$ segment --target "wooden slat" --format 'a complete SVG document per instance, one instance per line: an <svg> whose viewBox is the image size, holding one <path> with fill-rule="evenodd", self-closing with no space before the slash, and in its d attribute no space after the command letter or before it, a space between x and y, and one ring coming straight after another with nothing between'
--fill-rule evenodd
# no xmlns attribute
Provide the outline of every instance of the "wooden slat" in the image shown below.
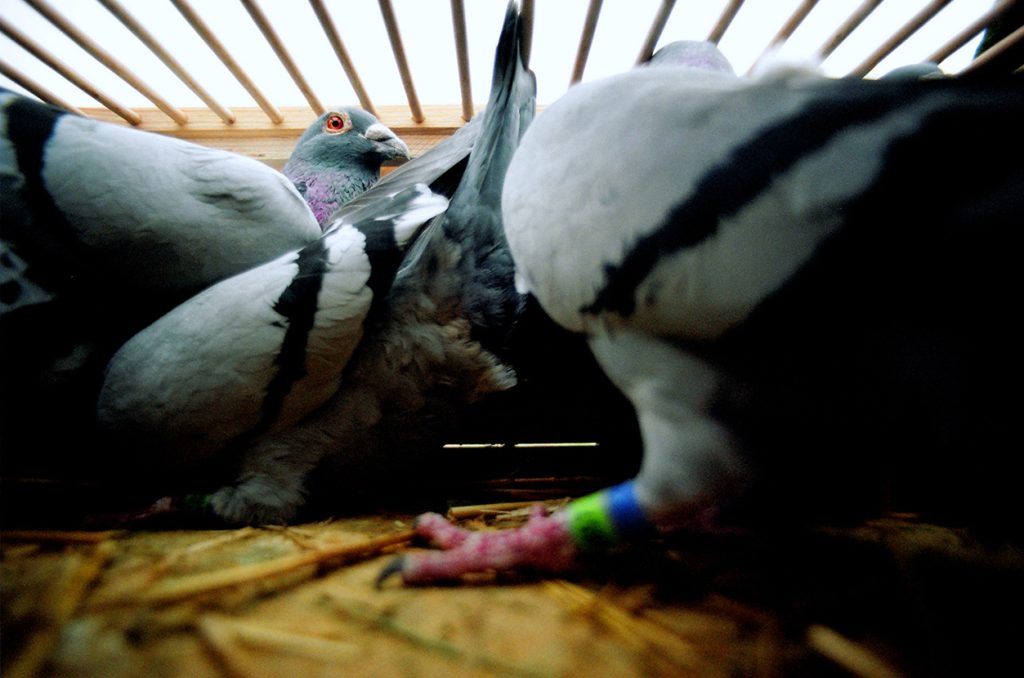
<svg viewBox="0 0 1024 678"><path fill-rule="evenodd" d="M397 20L390 0L378 0L379 6L403 86L405 90L413 121L420 122L424 119L423 111L417 96L403 45Z"/></svg>
<svg viewBox="0 0 1024 678"><path fill-rule="evenodd" d="M145 45L190 89L213 111L225 122L229 124L234 121L234 115L229 108L222 105L197 82L163 45L122 6L115 0L97 0Z"/></svg>
<svg viewBox="0 0 1024 678"><path fill-rule="evenodd" d="M868 16L881 4L882 0L865 0L823 43L817 50L818 56L823 59L827 57L859 27Z"/></svg>
<svg viewBox="0 0 1024 678"><path fill-rule="evenodd" d="M101 103L118 116L133 125L138 125L143 120L139 114L113 99L97 88L37 43L0 17L0 32L6 35L12 40L84 92Z"/></svg>
<svg viewBox="0 0 1024 678"><path fill-rule="evenodd" d="M469 121L474 113L471 84L465 12L463 0L451 0L451 9L455 44L459 77L463 119Z"/></svg>
<svg viewBox="0 0 1024 678"><path fill-rule="evenodd" d="M966 27L929 56L926 61L939 64L963 46L974 37L1007 12L1019 4L1023 0L1003 0Z"/></svg>
<svg viewBox="0 0 1024 678"><path fill-rule="evenodd" d="M321 0L308 0L322 28L354 90L362 108L379 118L378 114L364 87L357 71L332 20L328 11Z"/></svg>
<svg viewBox="0 0 1024 678"><path fill-rule="evenodd" d="M593 40L602 5L602 0L590 0L571 76L570 85L579 82L582 78Z"/></svg>
<svg viewBox="0 0 1024 678"><path fill-rule="evenodd" d="M0 74L2 74L44 102L57 106L69 111L81 115L85 115L82 111L66 102L6 62L0 59Z"/></svg>
<svg viewBox="0 0 1024 678"><path fill-rule="evenodd" d="M187 116L160 95L123 64L43 0L23 0L79 46L156 105L163 112L179 124L187 124Z"/></svg>
<svg viewBox="0 0 1024 678"><path fill-rule="evenodd" d="M675 5L676 0L663 0L649 29L644 42L641 47L636 63L641 64L646 62L650 59L659 40Z"/></svg>
<svg viewBox="0 0 1024 678"><path fill-rule="evenodd" d="M234 76L238 81L249 93L271 121L276 124L281 123L283 118L279 110L269 101L225 48L219 40L186 0L170 0L179 12Z"/></svg>
<svg viewBox="0 0 1024 678"><path fill-rule="evenodd" d="M743 0L730 0L729 4L727 5L715 26L712 30L707 39L710 42L717 45L723 37L743 4Z"/></svg>
<svg viewBox="0 0 1024 678"><path fill-rule="evenodd" d="M317 118L308 106L281 107L282 123L270 126L262 109L253 107L235 107L236 121L230 125L224 123L209 109L200 107L184 109L191 119L187 126L179 126L171 122L155 108L139 109L142 121L139 128L250 156L278 169L283 167L300 135ZM418 123L412 122L409 110L405 105L381 106L377 116L408 144L413 154L417 155L440 142L465 124L461 116L461 107L457 105L424 106L424 122ZM118 117L105 109L97 108L82 108L86 115L107 122L123 124Z"/></svg>
<svg viewBox="0 0 1024 678"><path fill-rule="evenodd" d="M1019 70L1024 61L1024 26L1022 26L981 54L970 64L961 71L960 76L974 76L989 75L1003 71L1007 73Z"/></svg>
<svg viewBox="0 0 1024 678"><path fill-rule="evenodd" d="M284 44L255 0L239 0L242 4L258 27L284 67L309 104L312 110L318 115L324 113L326 109L317 97L288 51Z"/></svg>
<svg viewBox="0 0 1024 678"><path fill-rule="evenodd" d="M873 69L887 56L931 19L952 0L934 0L924 7L873 52L858 66L848 74L852 77L864 77Z"/></svg>

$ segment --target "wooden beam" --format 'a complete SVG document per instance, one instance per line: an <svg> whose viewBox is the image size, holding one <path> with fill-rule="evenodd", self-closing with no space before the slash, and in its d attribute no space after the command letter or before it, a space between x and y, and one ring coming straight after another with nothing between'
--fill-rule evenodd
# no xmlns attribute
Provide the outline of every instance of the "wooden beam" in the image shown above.
<svg viewBox="0 0 1024 678"><path fill-rule="evenodd" d="M234 109L237 118L233 124L226 124L207 108L185 108L190 120L188 125L180 126L171 122L155 108L138 109L141 120L139 128L250 156L278 169L284 165L300 135L317 117L307 106L281 107L282 122L271 125L262 110L256 107L239 107ZM465 124L459 105L423 106L424 120L418 124L412 121L409 109L404 105L380 106L378 117L409 145L412 156L416 156L451 135ZM107 122L124 124L118 117L105 108L82 108L85 115Z"/></svg>

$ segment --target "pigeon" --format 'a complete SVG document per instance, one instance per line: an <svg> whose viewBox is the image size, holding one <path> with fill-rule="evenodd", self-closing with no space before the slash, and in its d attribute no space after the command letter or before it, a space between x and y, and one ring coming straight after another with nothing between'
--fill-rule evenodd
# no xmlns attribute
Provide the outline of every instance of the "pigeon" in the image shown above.
<svg viewBox="0 0 1024 678"><path fill-rule="evenodd" d="M468 405L490 394L509 390L517 383L514 371L502 358L503 347L526 300L514 287L514 268L502 228L500 198L505 171L520 137L534 115L536 82L521 56L522 22L516 1L509 4L496 52L493 83L487 108L452 139L471 133L475 139L467 160L446 174L456 187L446 211L431 221L415 240L400 264L388 294L367 319L366 331L345 368L340 388L320 409L293 426L260 438L245 449L236 481L212 492L206 504L215 516L228 523L283 523L294 519L312 494L340 498L388 483L396 470L415 468L417 455L438 445L437 437L451 428ZM363 200L413 168L416 159L385 178L351 205Z"/></svg>
<svg viewBox="0 0 1024 678"><path fill-rule="evenodd" d="M392 193L383 193L367 206L336 217L319 240L204 289L130 338L111 359L98 398L97 419L108 443L125 450L147 449L147 465L179 471L196 467L238 441L249 442L266 433L290 426L325 402L339 387L342 372L363 335L363 323L374 302L386 294L402 252L426 221L444 211L449 201L421 183Z"/></svg>
<svg viewBox="0 0 1024 678"><path fill-rule="evenodd" d="M703 41L676 40L661 47L642 65L649 66L681 66L703 70L733 74L734 70L731 64L722 52L711 42Z"/></svg>
<svg viewBox="0 0 1024 678"><path fill-rule="evenodd" d="M3 290L0 301L0 425L5 471L18 462L41 462L43 472L54 471L47 452L74 457L93 430L95 398L106 362L123 341L180 302L217 281L316 240L322 232L309 207L287 177L256 160L151 133L88 119L4 90L0 94L0 267ZM54 413L59 413L61 426L54 426Z"/></svg>
<svg viewBox="0 0 1024 678"><path fill-rule="evenodd" d="M379 122L372 114L357 108L335 108L322 114L303 133L282 170L283 174L291 180L309 205L319 223L324 226L337 209L379 181L381 164L395 158L409 159L409 147L391 130Z"/></svg>
<svg viewBox="0 0 1024 678"><path fill-rule="evenodd" d="M516 569L563 572L620 544L683 530L772 529L778 525L858 520L898 501L963 524L1014 527L1020 508L1014 473L1006 473L1014 436L1021 335L1013 313L1020 300L1017 248L1009 240L1020 229L1024 194L1024 169L1012 149L1024 148L1024 90L1018 81L980 85L952 80L833 80L788 69L746 80L715 70L641 68L574 87L541 114L524 137L509 168L502 195L504 225L521 289L528 290L559 325L585 336L598 362L634 406L643 441L643 459L637 477L573 501L551 514L540 509L519 529L479 532L461 529L434 513L419 517L416 531L439 549L402 554L382 570L381 582L398 573L409 584L455 579L471 572Z"/></svg>
<svg viewBox="0 0 1024 678"><path fill-rule="evenodd" d="M243 399L261 400L250 391L279 370L256 370L265 356L234 353L235 364L223 358L226 343L251 331L244 318L270 296L291 320L309 310L288 306L303 281L292 281L287 268L297 264L304 277L319 267L333 274L323 291L331 311L317 318L319 330L342 338L328 363L340 370L347 355L344 342L356 342L373 288L386 289L388 268L422 221L444 207L446 201L415 181L406 181L325 237L310 205L286 176L250 158L142 131L86 119L5 91L0 96L4 138L0 160L4 217L0 245L3 404L0 426L6 461L49 457L20 453L32 449L72 456L81 445L125 450L127 440L142 441L163 452L181 439L168 434L157 446L116 406L134 408L139 418L161 406L164 417L175 422L200 408L196 393L241 363L248 371L248 391L229 379L218 385L221 391L234 387L233 398L221 398L192 424L191 431L220 414L236 413ZM321 149L318 172L340 171L349 200L357 194L345 168L371 168L375 179L383 155L408 152L390 130L355 110L345 110L345 120L357 120L359 133L343 129L345 151L328 160ZM329 370L323 370L298 405L285 401L281 376L274 386L282 395L281 412L309 410L323 401ZM326 122L318 121L307 130L300 155L318 157L308 146L331 146L315 139ZM232 428L220 421L206 434L223 439L242 426L240 415ZM64 427L47 426L53 409L62 413ZM110 421L126 424L119 436L110 436ZM261 420L266 428L277 420L269 408ZM255 345L268 352L276 334ZM42 472L53 473L52 462L41 461ZM170 453L156 468L174 464ZM110 453L113 466L124 456ZM128 363L127 354L146 364ZM174 313L178 323L160 316Z"/></svg>
<svg viewBox="0 0 1024 678"><path fill-rule="evenodd" d="M477 118L422 155L394 170L384 179L335 211L322 237L262 265L223 280L182 303L128 340L110 360L98 399L97 420L105 445L119 451L123 466L156 490L191 489L196 474L215 479L232 471L231 460L262 437L286 430L325 402L344 384L343 373L364 332L364 324L387 294L403 253L427 220L445 210L482 128ZM205 505L209 496L193 495L163 497L141 513L116 515L117 522L132 522L138 516L163 520ZM133 450L146 449L148 454L132 463Z"/></svg>

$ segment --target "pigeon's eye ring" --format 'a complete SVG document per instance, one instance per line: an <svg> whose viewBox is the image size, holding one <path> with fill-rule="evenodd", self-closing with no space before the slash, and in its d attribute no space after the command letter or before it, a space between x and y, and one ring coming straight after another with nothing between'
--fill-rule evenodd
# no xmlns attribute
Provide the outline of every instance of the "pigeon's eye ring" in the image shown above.
<svg viewBox="0 0 1024 678"><path fill-rule="evenodd" d="M324 123L324 131L333 134L338 134L346 132L351 128L352 124L350 119L345 113L331 113L326 119Z"/></svg>

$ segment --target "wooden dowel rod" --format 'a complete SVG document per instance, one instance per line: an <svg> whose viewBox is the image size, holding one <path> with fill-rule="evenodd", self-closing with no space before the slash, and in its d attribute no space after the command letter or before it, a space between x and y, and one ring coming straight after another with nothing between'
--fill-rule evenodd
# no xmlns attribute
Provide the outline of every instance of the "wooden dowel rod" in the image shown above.
<svg viewBox="0 0 1024 678"><path fill-rule="evenodd" d="M931 19L952 0L933 0L915 15L887 40L883 43L858 66L848 74L852 77L864 77L887 56Z"/></svg>
<svg viewBox="0 0 1024 678"><path fill-rule="evenodd" d="M817 50L818 56L823 59L829 56L840 44L846 40L853 31L881 4L882 0L865 0L833 33Z"/></svg>
<svg viewBox="0 0 1024 678"><path fill-rule="evenodd" d="M944 44L925 60L937 64L942 62L988 26L997 20L1005 13L1018 4L1021 0L1004 0L985 13Z"/></svg>
<svg viewBox="0 0 1024 678"><path fill-rule="evenodd" d="M322 28L354 90L362 108L379 118L380 117L372 103L364 87L352 61L331 19L328 11L321 0L309 0L312 8Z"/></svg>
<svg viewBox="0 0 1024 678"><path fill-rule="evenodd" d="M650 59L667 22L674 7L676 0L663 0L648 31L644 42L641 47L636 63L641 64L646 62Z"/></svg>
<svg viewBox="0 0 1024 678"><path fill-rule="evenodd" d="M451 9L455 44L459 77L463 120L468 122L474 114L471 85L466 27L465 11L463 0L451 0Z"/></svg>
<svg viewBox="0 0 1024 678"><path fill-rule="evenodd" d="M417 123L423 122L424 118L423 112L416 93L411 73L405 53L396 17L390 0L378 0L382 16L387 32L394 56L406 94L413 121Z"/></svg>
<svg viewBox="0 0 1024 678"><path fill-rule="evenodd" d="M816 5L819 0L804 0L769 43L770 48L780 44L787 40L803 22Z"/></svg>
<svg viewBox="0 0 1024 678"><path fill-rule="evenodd" d="M960 72L961 76L968 75L972 76L987 75L997 71L1005 65L1006 72L1017 71L1024 61L1024 25L1005 38L994 45L979 56Z"/></svg>
<svg viewBox="0 0 1024 678"><path fill-rule="evenodd" d="M235 119L234 113L228 108L222 105L193 78L186 70L149 31L116 0L97 0L145 45L191 90L222 120L227 124L232 124Z"/></svg>
<svg viewBox="0 0 1024 678"><path fill-rule="evenodd" d="M258 27L301 92L316 115L321 115L326 109L317 97L287 50L284 44L255 0L240 0L242 4Z"/></svg>
<svg viewBox="0 0 1024 678"><path fill-rule="evenodd" d="M282 114L263 94L240 66L231 56L222 44L186 0L170 0L179 12L234 76L239 83L247 90L257 104L274 124L280 124L283 120Z"/></svg>
<svg viewBox="0 0 1024 678"><path fill-rule="evenodd" d="M590 0L572 72L569 84L575 84L581 80L589 55L602 5L602 0Z"/></svg>
<svg viewBox="0 0 1024 678"><path fill-rule="evenodd" d="M744 0L730 0L730 2L723 12L715 26L712 30L707 39L710 42L717 45L721 41L742 5Z"/></svg>
<svg viewBox="0 0 1024 678"><path fill-rule="evenodd" d="M532 46L532 40L534 21L534 0L522 0L521 9L521 17L523 24L521 51L523 62L529 68Z"/></svg>
<svg viewBox="0 0 1024 678"><path fill-rule="evenodd" d="M87 81L50 53L0 17L0 31L70 82L132 125L138 125L143 121L139 114L114 100Z"/></svg>
<svg viewBox="0 0 1024 678"><path fill-rule="evenodd" d="M785 42L796 30L805 19L817 3L818 0L803 0L793 13L769 42L766 47L752 65L748 71L748 75L752 72L757 65L774 47Z"/></svg>
<svg viewBox="0 0 1024 678"><path fill-rule="evenodd" d="M79 29L43 0L23 0L70 39L148 99L179 125L185 125L189 120L184 113L161 96L126 66Z"/></svg>
<svg viewBox="0 0 1024 678"><path fill-rule="evenodd" d="M0 73L31 93L38 98L45 102L59 107L84 117L85 114L80 110L64 101L60 98L41 85L32 80L27 76L2 60L0 60Z"/></svg>

